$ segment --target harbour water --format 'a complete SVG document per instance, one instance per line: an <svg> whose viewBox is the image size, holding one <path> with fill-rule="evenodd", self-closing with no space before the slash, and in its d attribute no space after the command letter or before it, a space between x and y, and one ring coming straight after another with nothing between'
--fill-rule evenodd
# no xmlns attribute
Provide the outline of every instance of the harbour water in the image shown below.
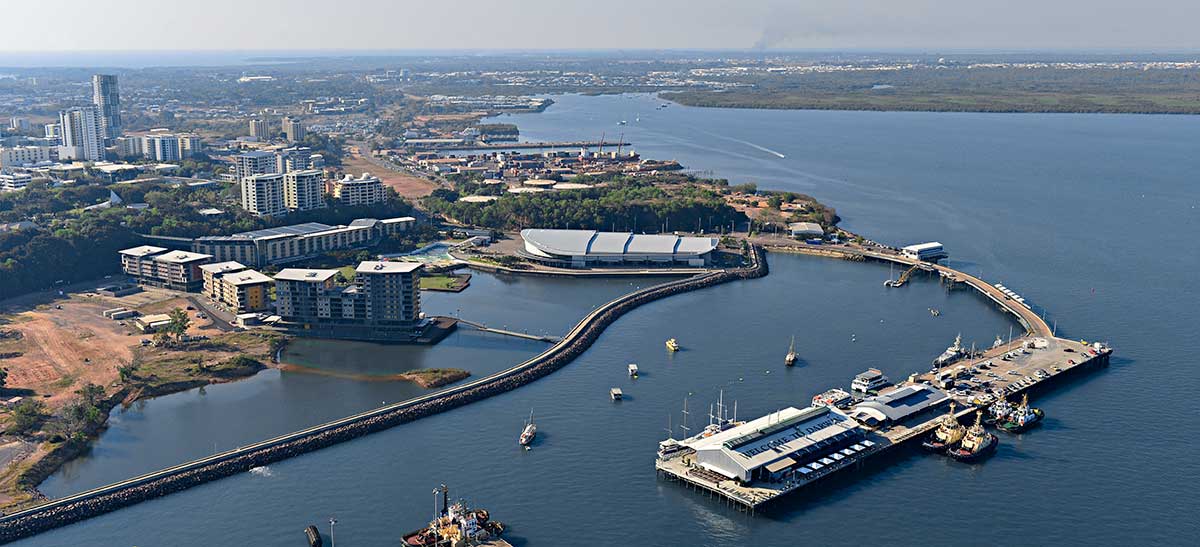
<svg viewBox="0 0 1200 547"><path fill-rule="evenodd" d="M298 545L302 526L338 517L337 539L355 545L388 544L432 515L431 489L440 481L510 525L514 545L780 545L861 542L936 545L1000 543L1026 545L1186 544L1198 528L1191 514L1200 497L1188 482L1200 469L1193 456L1196 380L1190 343L1200 322L1196 283L1200 156L1200 121L1193 117L745 111L667 107L647 96L567 97L542 114L509 117L530 141L624 134L647 157L670 158L730 180L809 193L837 208L847 228L887 243L944 242L957 267L1011 287L1048 312L1062 336L1106 339L1118 349L1110 368L1061 386L1036 402L1049 414L1043 427L1019 436L1004 436L996 457L976 466L913 453L787 500L753 516L654 476L653 451L687 395L695 426L720 388L738 403L739 416L751 417L799 403L873 365L893 377L924 368L957 334L984 345L1012 324L973 293L949 293L921 278L901 289L885 289L886 266L771 254L771 276L668 298L642 307L619 320L575 363L526 387L459 409L274 465L269 471L222 480L32 538L21 545L219 544ZM164 441L195 445L288 414L346 414L348 393L369 392L380 384L304 376L309 388L293 387L293 374L276 374L279 392L302 391L295 406L267 405L236 420L211 408L185 419L161 398L117 425L56 495L132 474L123 465L145 470L169 464ZM482 310L470 318L554 333L621 289L615 282L527 279L477 292L488 277L478 276L464 296ZM519 450L515 439L531 407L538 413L539 436L531 451ZM512 340L495 355L506 365L540 349L538 344ZM242 400L255 398L255 380L208 388L207 392L246 390ZM802 363L789 370L781 362L793 333ZM452 297L426 299L437 313L455 313ZM450 355L420 366L475 366ZM676 336L685 350L669 356L661 342ZM616 405L606 398L609 387L621 387L627 398ZM624 372L630 361L642 372L635 381ZM358 362L330 365L372 371ZM161 428L137 423L162 419Z"/></svg>

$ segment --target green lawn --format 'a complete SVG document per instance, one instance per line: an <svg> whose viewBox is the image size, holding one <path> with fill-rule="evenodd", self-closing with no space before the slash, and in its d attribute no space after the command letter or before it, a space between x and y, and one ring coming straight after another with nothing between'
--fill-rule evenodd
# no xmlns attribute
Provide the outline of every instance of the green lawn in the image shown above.
<svg viewBox="0 0 1200 547"><path fill-rule="evenodd" d="M420 278L420 289L436 289L449 290L458 282L457 278L451 276L441 275L437 275L433 276L424 276Z"/></svg>

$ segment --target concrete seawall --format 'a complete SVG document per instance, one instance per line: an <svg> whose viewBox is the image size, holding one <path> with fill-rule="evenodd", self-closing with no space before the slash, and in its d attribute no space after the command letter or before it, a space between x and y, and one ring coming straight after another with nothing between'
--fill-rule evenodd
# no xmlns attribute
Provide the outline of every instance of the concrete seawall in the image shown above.
<svg viewBox="0 0 1200 547"><path fill-rule="evenodd" d="M750 267L713 272L651 286L620 297L592 311L558 342L539 355L508 369L478 380L404 402L387 406L237 449L56 500L0 518L0 544L9 542L221 478L233 475L451 409L520 387L565 366L590 347L606 328L624 314L644 304L669 296L737 280L764 277L769 271L762 249L754 247L751 254L752 262Z"/></svg>

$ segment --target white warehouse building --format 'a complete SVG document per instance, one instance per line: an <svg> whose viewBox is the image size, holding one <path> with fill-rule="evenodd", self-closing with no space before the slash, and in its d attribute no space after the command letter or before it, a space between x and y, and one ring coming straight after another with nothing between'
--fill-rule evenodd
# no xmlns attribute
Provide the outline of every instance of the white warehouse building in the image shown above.
<svg viewBox="0 0 1200 547"><path fill-rule="evenodd" d="M525 229L520 232L524 242L523 257L556 266L579 268L597 265L616 265L629 263L684 264L695 267L701 267L710 263L711 256L720 241L716 238L637 234L622 232L601 232L593 230Z"/></svg>

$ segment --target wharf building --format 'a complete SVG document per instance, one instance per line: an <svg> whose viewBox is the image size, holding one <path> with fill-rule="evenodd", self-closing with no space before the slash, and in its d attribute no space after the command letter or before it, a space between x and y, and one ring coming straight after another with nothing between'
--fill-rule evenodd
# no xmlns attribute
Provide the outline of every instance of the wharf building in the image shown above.
<svg viewBox="0 0 1200 547"><path fill-rule="evenodd" d="M357 266L353 283L345 286L338 283L338 269L283 269L275 277L276 313L281 317L285 325L305 334L343 338L371 339L385 341L410 341L419 337L429 324L420 313L419 277L423 265L419 263L367 261Z"/></svg>
<svg viewBox="0 0 1200 547"><path fill-rule="evenodd" d="M352 175L346 174L343 179L332 182L330 194L342 205L351 206L369 205L385 201L385 191L380 179L372 176L368 173L363 173L361 177L355 179Z"/></svg>
<svg viewBox="0 0 1200 547"><path fill-rule="evenodd" d="M718 238L636 234L625 232L600 232L592 230L527 229L520 231L525 244L521 257L554 266L573 268L583 268L597 266L617 266L627 264L685 265L691 267L702 267L711 263L711 258L719 243Z"/></svg>
<svg viewBox="0 0 1200 547"><path fill-rule="evenodd" d="M924 243L906 246L901 249L902 254L906 257L922 261L935 261L949 256L940 242L928 242Z"/></svg>
<svg viewBox="0 0 1200 547"><path fill-rule="evenodd" d="M410 229L415 223L414 217L399 217L388 219L356 219L348 225L333 226L315 222L244 232L226 236L207 236L193 239L192 252L212 255L217 262L235 261L253 268L287 263L314 257L329 251L368 247L387 237Z"/></svg>
<svg viewBox="0 0 1200 547"><path fill-rule="evenodd" d="M714 473L725 480L736 480L745 485L757 481L777 482L812 469L812 465L823 466L821 459L833 459L833 454L838 454L836 461L847 457L844 452L865 439L865 433L854 420L836 408L815 406L802 409L789 407L710 436L682 442L695 451L694 464L708 473Z"/></svg>
<svg viewBox="0 0 1200 547"><path fill-rule="evenodd" d="M136 279L138 283L177 290L195 292L203 287L203 275L200 267L211 260L212 255L183 251L172 251L159 247L145 245L119 251L124 273Z"/></svg>

